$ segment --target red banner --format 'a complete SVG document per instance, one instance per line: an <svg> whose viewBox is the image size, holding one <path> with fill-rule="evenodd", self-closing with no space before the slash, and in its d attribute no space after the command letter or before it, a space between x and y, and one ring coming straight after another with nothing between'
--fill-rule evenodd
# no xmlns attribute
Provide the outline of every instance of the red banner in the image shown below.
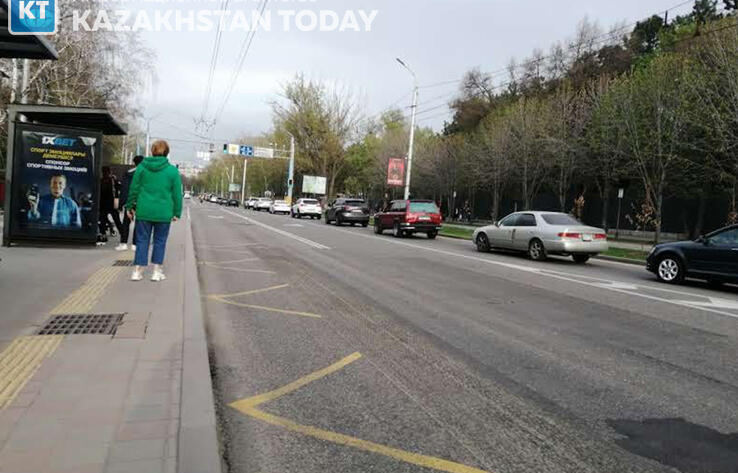
<svg viewBox="0 0 738 473"><path fill-rule="evenodd" d="M390 186L404 186L405 160L402 158L390 158L388 165L388 171L387 184Z"/></svg>

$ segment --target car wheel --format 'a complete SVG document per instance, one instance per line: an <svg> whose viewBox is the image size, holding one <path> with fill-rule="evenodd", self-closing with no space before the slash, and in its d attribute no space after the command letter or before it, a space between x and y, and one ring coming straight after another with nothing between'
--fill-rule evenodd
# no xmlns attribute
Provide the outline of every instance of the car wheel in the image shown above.
<svg viewBox="0 0 738 473"><path fill-rule="evenodd" d="M361 224L363 228L367 228L368 226L368 222L362 222L362 224Z"/></svg>
<svg viewBox="0 0 738 473"><path fill-rule="evenodd" d="M383 234L384 231L379 220L375 218L374 225L374 233L379 235Z"/></svg>
<svg viewBox="0 0 738 473"><path fill-rule="evenodd" d="M684 280L684 270L682 264L676 256L666 255L659 260L657 271L657 276L660 281L671 284L677 284Z"/></svg>
<svg viewBox="0 0 738 473"><path fill-rule="evenodd" d="M336 226L342 226L343 224L342 218L341 218L339 214L336 218L335 223L336 221Z"/></svg>
<svg viewBox="0 0 738 473"><path fill-rule="evenodd" d="M575 254L573 255L572 256L574 261L578 264L583 264L587 262L590 258L590 255L584 254Z"/></svg>
<svg viewBox="0 0 738 473"><path fill-rule="evenodd" d="M326 214L324 221L326 225L329 225L331 222Z"/></svg>
<svg viewBox="0 0 738 473"><path fill-rule="evenodd" d="M485 253L490 252L491 246L488 238L485 233L481 233L477 235L475 243L478 251Z"/></svg>
<svg viewBox="0 0 738 473"><path fill-rule="evenodd" d="M404 232L400 229L400 225L399 222L394 222L393 229L393 236L397 238L400 238L404 236L403 233Z"/></svg>
<svg viewBox="0 0 738 473"><path fill-rule="evenodd" d="M544 261L547 257L544 245L539 239L533 239L529 245L528 254L531 259L535 261Z"/></svg>
<svg viewBox="0 0 738 473"><path fill-rule="evenodd" d="M429 231L431 232L427 232L427 238L430 239L434 239L437 237L438 233L437 231Z"/></svg>

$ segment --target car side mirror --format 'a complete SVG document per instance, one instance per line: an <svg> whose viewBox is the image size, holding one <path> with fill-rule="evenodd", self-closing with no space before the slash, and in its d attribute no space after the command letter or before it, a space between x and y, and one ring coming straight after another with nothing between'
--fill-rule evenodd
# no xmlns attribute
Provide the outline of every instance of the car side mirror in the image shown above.
<svg viewBox="0 0 738 473"><path fill-rule="evenodd" d="M495 227L499 227L500 226L499 221L495 221L494 224Z"/></svg>

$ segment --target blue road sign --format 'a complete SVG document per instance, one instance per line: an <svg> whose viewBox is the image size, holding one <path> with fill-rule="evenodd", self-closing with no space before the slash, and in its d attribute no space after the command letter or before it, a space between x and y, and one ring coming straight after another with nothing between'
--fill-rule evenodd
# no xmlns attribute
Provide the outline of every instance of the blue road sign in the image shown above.
<svg viewBox="0 0 738 473"><path fill-rule="evenodd" d="M10 0L8 4L9 6L9 30L12 35L30 35L34 34L45 35L50 35L56 33L57 19L57 4L56 0Z"/></svg>
<svg viewBox="0 0 738 473"><path fill-rule="evenodd" d="M253 157L254 155L254 151L253 147L249 146L243 145L241 146L240 147L240 155L248 157Z"/></svg>

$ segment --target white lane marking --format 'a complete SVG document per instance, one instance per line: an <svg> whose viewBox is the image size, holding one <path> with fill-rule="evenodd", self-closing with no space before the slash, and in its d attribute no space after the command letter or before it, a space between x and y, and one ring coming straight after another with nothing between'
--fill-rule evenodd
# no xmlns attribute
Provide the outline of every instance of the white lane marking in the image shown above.
<svg viewBox="0 0 738 473"><path fill-rule="evenodd" d="M287 227L304 227L303 225L299 224L285 224L282 226Z"/></svg>
<svg viewBox="0 0 738 473"><path fill-rule="evenodd" d="M711 307L734 308L732 305L727 307L725 304L732 301L727 300L650 286L635 286L642 289L649 289L690 296L703 298L712 300L712 302L706 302L675 300L639 293L623 286L632 286L628 282L615 281L570 273L556 272L546 268L537 268L466 255L454 252L421 246L386 238L379 238L375 235L367 235L335 227L336 231L384 242L413 248L450 256L472 260L526 272L536 273L540 275L588 286L643 298L718 314L733 318L738 318L738 313L734 313L717 310ZM599 282L583 281L575 278L588 279Z"/></svg>
<svg viewBox="0 0 738 473"><path fill-rule="evenodd" d="M223 219L226 217L222 216L209 215L208 218L217 219Z"/></svg>
<svg viewBox="0 0 738 473"><path fill-rule="evenodd" d="M260 222L240 214L228 210L222 209L223 212L227 213L269 230L281 235L298 241L316 249L326 250L330 250L330 247L321 244L296 235Z"/></svg>
<svg viewBox="0 0 738 473"><path fill-rule="evenodd" d="M191 220L190 207L191 206L187 206L187 212L188 220Z"/></svg>

